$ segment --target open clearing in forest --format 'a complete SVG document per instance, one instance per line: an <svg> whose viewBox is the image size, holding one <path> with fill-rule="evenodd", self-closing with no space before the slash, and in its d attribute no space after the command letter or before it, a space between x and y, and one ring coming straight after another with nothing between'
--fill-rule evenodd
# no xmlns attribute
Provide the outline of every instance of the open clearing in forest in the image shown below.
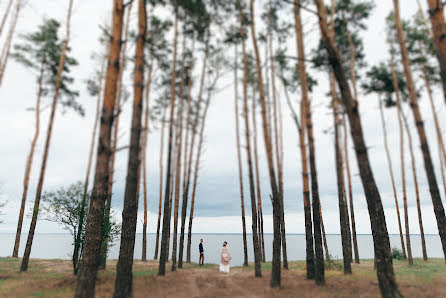
<svg viewBox="0 0 446 298"><path fill-rule="evenodd" d="M278 289L269 289L269 282L271 271L271 263L263 264L263 278L255 278L252 265L248 268L239 267L231 268L230 274L226 275L218 272L218 265L208 265L199 268L196 264L185 264L185 268L172 273L168 270L167 276L161 277L157 276L158 261L142 262L138 260L134 264L134 297L213 297L224 296L267 297L380 297L376 275L373 269L373 260L362 260L360 265L353 265L353 275L344 277L340 263L334 261L326 271L326 286L318 287L311 281L305 279L305 261L290 262L290 271L282 270L282 287ZM73 297L76 281L71 271L71 262L67 260L54 260L32 259L28 272L19 273L20 259L0 258L0 297L32 297L36 296L55 297ZM446 297L446 266L443 259L432 259L427 262L417 259L411 268L403 261L394 261L396 275L401 291L405 297ZM116 268L116 261L112 260L107 262L107 270L99 272L96 288L96 297L111 297L113 293ZM170 270L170 262L166 268Z"/></svg>

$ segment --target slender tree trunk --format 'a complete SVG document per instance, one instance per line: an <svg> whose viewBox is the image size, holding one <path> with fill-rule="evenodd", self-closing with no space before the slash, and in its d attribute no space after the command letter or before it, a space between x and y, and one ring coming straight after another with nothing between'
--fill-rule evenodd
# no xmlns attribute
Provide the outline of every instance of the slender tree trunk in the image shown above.
<svg viewBox="0 0 446 298"><path fill-rule="evenodd" d="M270 66L271 74L273 114L272 121L272 126L274 130L272 134L274 145L275 143L275 160L277 168L279 193L282 207L281 211L281 239L282 251L283 265L284 269L288 269L287 252L286 246L285 223L284 209L283 178L283 173L281 161L281 154L279 138L278 108L278 97L276 92L275 75L274 54L274 50L272 45L273 41L272 28L272 13L271 2L270 0L269 16L268 37Z"/></svg>
<svg viewBox="0 0 446 298"><path fill-rule="evenodd" d="M0 37L3 31L4 26L9 15L9 12L13 2L13 0L9 0L8 5L4 14L2 20L0 24Z"/></svg>
<svg viewBox="0 0 446 298"><path fill-rule="evenodd" d="M324 269L324 259L322 245L321 225L322 221L321 210L318 187L315 153L315 148L311 115L311 107L308 92L308 84L306 75L305 56L303 32L300 10L300 0L295 0L294 9L298 57L299 57L298 65L302 92L302 99L305 104L305 120L309 150L309 157L311 180L311 184L313 219L315 253L315 278L316 284L321 285L325 284ZM324 241L326 246L325 234L324 230ZM328 248L326 248L326 253L328 258Z"/></svg>
<svg viewBox="0 0 446 298"><path fill-rule="evenodd" d="M36 226L38 217L40 201L44 180L46 167L54 122L57 105L62 79L62 74L64 69L66 53L70 37L70 25L73 0L70 0L68 8L66 27L66 38L63 44L60 57L56 81L55 82L55 88L52 106L51 107L50 119L49 119L46 139L44 148L42 161L34 205L31 223L25 250L20 269L20 271L27 271Z"/></svg>
<svg viewBox="0 0 446 298"><path fill-rule="evenodd" d="M344 182L343 171L342 167L343 161L339 141L339 121L338 112L339 112L335 81L334 75L331 75L331 82L332 104L334 120L334 140L335 156L336 168L337 184L338 196L339 210L340 222L342 245L344 270L344 274L352 274L351 263L351 244L348 238L348 220L347 222L348 215L346 212L347 210L346 201L344 197Z"/></svg>
<svg viewBox="0 0 446 298"><path fill-rule="evenodd" d="M17 0L16 8L15 13L11 22L11 24L9 32L2 50L2 52L0 56L0 86L1 86L6 68L9 56L13 38L19 15L20 12L22 7L22 1L24 0Z"/></svg>
<svg viewBox="0 0 446 298"><path fill-rule="evenodd" d="M18 221L15 242L12 257L17 258L19 249L22 228L24 213L26 202L27 194L29 183L29 179L31 171L33 160L36 144L39 136L40 128L40 103L43 90L44 62L42 63L39 76L39 84L36 102L35 115L35 130L27 160L27 161L23 186L23 191L20 211Z"/></svg>
<svg viewBox="0 0 446 298"><path fill-rule="evenodd" d="M150 103L150 91L152 80L153 64L154 64L152 55L150 59L148 74L148 77L145 89L145 104L144 121L143 142L141 148L142 151L141 156L142 154L141 162L143 166L143 184L144 206L144 213L143 230L142 253L142 261L147 261L147 228L148 220L147 216L148 212L148 204L147 181L147 148L149 132Z"/></svg>
<svg viewBox="0 0 446 298"><path fill-rule="evenodd" d="M398 0L393 0L395 9L395 19L403 64L409 92L410 104L413 113L414 121L415 121L423 155L424 163L430 191L439 232L446 261L446 218L445 213L441 199L439 190L434 171L434 169L428 143L421 114L418 104L418 100L409 63L408 55L400 19L399 10L399 4ZM435 27L434 30L434 35L435 34Z"/></svg>
<svg viewBox="0 0 446 298"><path fill-rule="evenodd" d="M239 7L240 34L242 39L243 74L243 111L245 123L246 152L247 156L248 172L250 191L251 202L252 220L252 231L255 266L255 277L262 277L261 268L261 254L258 237L257 226L257 217L256 198L254 180L253 168L251 156L251 141L249 135L250 131L249 124L247 85L248 81L248 63L246 50L244 25L242 7ZM251 21L253 21L253 1L251 1ZM252 31L255 35L254 29Z"/></svg>
<svg viewBox="0 0 446 298"><path fill-rule="evenodd" d="M160 228L161 222L162 200L163 190L162 191L163 183L163 164L164 142L165 120L166 109L167 110L165 107L163 110L163 114L161 122L161 126L160 147L160 152L159 167L160 171L159 180L159 203L158 210L157 231L156 236L155 251L154 260L158 259L159 243Z"/></svg>
<svg viewBox="0 0 446 298"><path fill-rule="evenodd" d="M173 134L173 126L175 106L175 93L176 71L177 46L178 16L178 0L175 0L175 12L174 33L173 42L174 46L172 68L171 91L170 106L169 129L168 141L167 162L167 168L164 199L163 222L163 226L161 244L160 261L159 266L158 275L165 275L165 264L168 258L168 236L170 233L170 220L169 203L171 180L171 170Z"/></svg>
<svg viewBox="0 0 446 298"><path fill-rule="evenodd" d="M349 118L350 130L355 147L360 174L364 189L368 206L374 243L374 247L377 264L377 274L381 292L384 297L401 297L395 279L390 248L390 243L387 230L384 212L381 199L373 175L368 157L361 126L357 102L353 98L341 60L340 56L334 41L334 37L329 31L327 24L325 6L322 0L314 0L317 7L319 18L319 24L323 42L329 56L329 60L332 68L336 76L342 96L343 102Z"/></svg>
<svg viewBox="0 0 446 298"><path fill-rule="evenodd" d="M445 38L446 32L446 24L444 14L444 5L443 1L437 0L427 0L428 9L430 20L432 25L433 39L435 46L436 50L437 58L439 62L440 69L440 73L442 81L445 102L446 104L446 42Z"/></svg>
<svg viewBox="0 0 446 298"><path fill-rule="evenodd" d="M237 155L239 174L239 181L241 204L242 230L243 232L244 256L244 261L243 265L248 267L248 256L247 245L246 226L245 213L244 198L243 175L243 168L241 155L240 148L240 130L239 119L238 96L238 77L237 73L238 67L238 55L237 46L235 46L235 55L234 78L234 85L235 95L234 99L235 115L236 137Z"/></svg>
<svg viewBox="0 0 446 298"><path fill-rule="evenodd" d="M281 280L281 261L280 257L281 241L281 213L282 207L279 190L276 178L276 172L274 166L272 138L269 129L269 123L267 115L267 111L261 66L261 62L260 57L255 29L254 8L254 0L250 0L250 9L251 29L252 39L255 56L257 75L257 82L261 107L262 123L265 147L267 154L268 170L272 193L273 217L273 231L274 235L273 242L272 272L270 284L272 288L280 286Z"/></svg>
<svg viewBox="0 0 446 298"><path fill-rule="evenodd" d="M253 91L254 96L252 102L252 107L253 129L253 137L254 157L254 161L256 180L257 201L258 215L258 226L259 240L262 258L262 262L266 262L265 253L264 241L263 224L263 217L261 195L260 179L259 162L258 156L257 131L256 108L257 103L255 93L255 87ZM240 174L240 180L242 177Z"/></svg>
<svg viewBox="0 0 446 298"><path fill-rule="evenodd" d="M344 149L345 161L346 171L348 183L348 194L349 198L350 214L352 231L352 235L354 254L354 259L355 263L359 264L360 262L358 247L357 241L356 226L354 210L353 197L351 174L349 162L348 138L347 125L347 119L345 113L343 118L344 145Z"/></svg>
<svg viewBox="0 0 446 298"><path fill-rule="evenodd" d="M75 294L75 298L93 297L97 271L97 266L100 254L104 216L105 202L107 198L108 190L109 165L111 156L111 133L114 116L114 112L117 84L120 68L120 56L122 40L123 15L124 11L123 0L115 0L113 10L113 19L112 36L110 45L107 71L105 85L100 129L97 156L94 184L90 201L90 205L85 236L85 242L82 260L82 264Z"/></svg>
<svg viewBox="0 0 446 298"><path fill-rule="evenodd" d="M393 171L390 156L390 150L386 149L386 154L387 158L392 182L392 186L394 194L395 203L398 221L400 237L401 246L404 259L407 258L405 245L403 237L402 227L397 194L397 193L393 176ZM395 91L395 97L398 106L400 102L399 95L399 88L392 55L391 63L392 75L392 81L393 87ZM400 145L400 151L403 151L404 141L404 137L402 120L400 114L400 110L398 107L397 114L399 127ZM385 143L386 147L384 148L388 148L387 141L387 133L385 129L384 131Z"/></svg>
<svg viewBox="0 0 446 298"><path fill-rule="evenodd" d="M133 297L132 276L132 271L134 250L136 229L138 208L138 192L140 161L140 147L143 104L144 78L144 48L146 40L147 23L146 8L146 0L138 0L138 33L136 41L134 78L134 92L133 111L131 123L131 131L128 164L128 168L124 198L124 205L122 215L122 222L120 248L119 258L117 265L114 297Z"/></svg>

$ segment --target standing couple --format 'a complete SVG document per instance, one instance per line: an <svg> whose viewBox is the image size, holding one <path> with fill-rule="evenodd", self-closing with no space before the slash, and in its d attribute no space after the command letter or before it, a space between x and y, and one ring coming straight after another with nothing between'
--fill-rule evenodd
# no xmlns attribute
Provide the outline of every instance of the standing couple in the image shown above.
<svg viewBox="0 0 446 298"><path fill-rule="evenodd" d="M229 273L230 264L231 258L228 246L227 247L227 242L225 241L222 248L220 258L221 256L220 267L220 272ZM204 265L204 256L203 239L200 239L199 250L200 254L199 261L199 265L202 266Z"/></svg>

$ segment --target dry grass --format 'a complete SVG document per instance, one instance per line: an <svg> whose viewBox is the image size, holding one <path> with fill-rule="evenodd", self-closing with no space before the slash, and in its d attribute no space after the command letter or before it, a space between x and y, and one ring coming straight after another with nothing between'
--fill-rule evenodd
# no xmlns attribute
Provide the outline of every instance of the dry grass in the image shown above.
<svg viewBox="0 0 446 298"><path fill-rule="evenodd" d="M353 266L353 274L345 277L337 265L326 271L326 285L322 287L316 287L313 281L305 279L305 262L290 262L290 270L282 272L282 287L278 289L269 289L269 283L271 263L263 264L263 278L254 278L252 266L247 268L239 267L232 268L230 274L219 273L217 265L208 265L199 268L196 264L185 264L185 269L170 272L164 277L157 276L158 261L143 262L135 260L134 269L134 297L141 297L151 296L158 297L219 297L223 296L266 297L380 297L376 275L373 269L373 262L369 260L363 260L361 264ZM0 258L0 297L34 297L38 296L53 297L73 297L76 279L72 274L70 261L60 260L31 260L28 272L19 273L20 259ZM410 266L403 261L395 261L395 269L398 283L404 296L409 297L446 297L446 267L443 259L433 259L426 262L419 260L415 260L415 265ZM107 270L100 272L96 286L96 297L111 297L113 293L115 276L116 260L110 260L107 265ZM170 270L170 263L166 266Z"/></svg>

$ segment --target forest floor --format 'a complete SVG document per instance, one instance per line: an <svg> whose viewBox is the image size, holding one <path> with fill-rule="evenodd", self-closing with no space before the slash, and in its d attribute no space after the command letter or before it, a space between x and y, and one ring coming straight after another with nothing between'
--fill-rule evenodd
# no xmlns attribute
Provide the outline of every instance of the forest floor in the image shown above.
<svg viewBox="0 0 446 298"><path fill-rule="evenodd" d="M217 265L207 265L200 267L195 264L185 264L184 269L179 269L175 272L170 272L170 263L165 266L168 270L166 276L157 276L158 261L152 261L144 262L135 260L133 271L133 284L135 297L267 297L380 297L379 288L372 260L361 260L361 265L353 264L353 275L344 276L341 263L337 260L329 263L326 270L326 285L318 288L313 282L305 279L305 261L289 262L289 271L282 270L282 287L272 290L269 286L271 271L271 263L262 264L262 278L254 278L253 264L248 267L233 267L229 274L219 273ZM71 264L69 260L52 260L34 259L30 261L29 271L24 273L18 272L21 259L5 258L0 258L0 297L33 297L37 296L52 297L73 297L76 281L76 277L72 275ZM394 260L394 266L400 290L405 297L446 297L446 266L443 259L432 259L426 262L416 259L414 265L409 267L406 262ZM116 260L112 260L107 263L107 269L99 273L96 285L96 297L111 297L113 293L116 268Z"/></svg>

